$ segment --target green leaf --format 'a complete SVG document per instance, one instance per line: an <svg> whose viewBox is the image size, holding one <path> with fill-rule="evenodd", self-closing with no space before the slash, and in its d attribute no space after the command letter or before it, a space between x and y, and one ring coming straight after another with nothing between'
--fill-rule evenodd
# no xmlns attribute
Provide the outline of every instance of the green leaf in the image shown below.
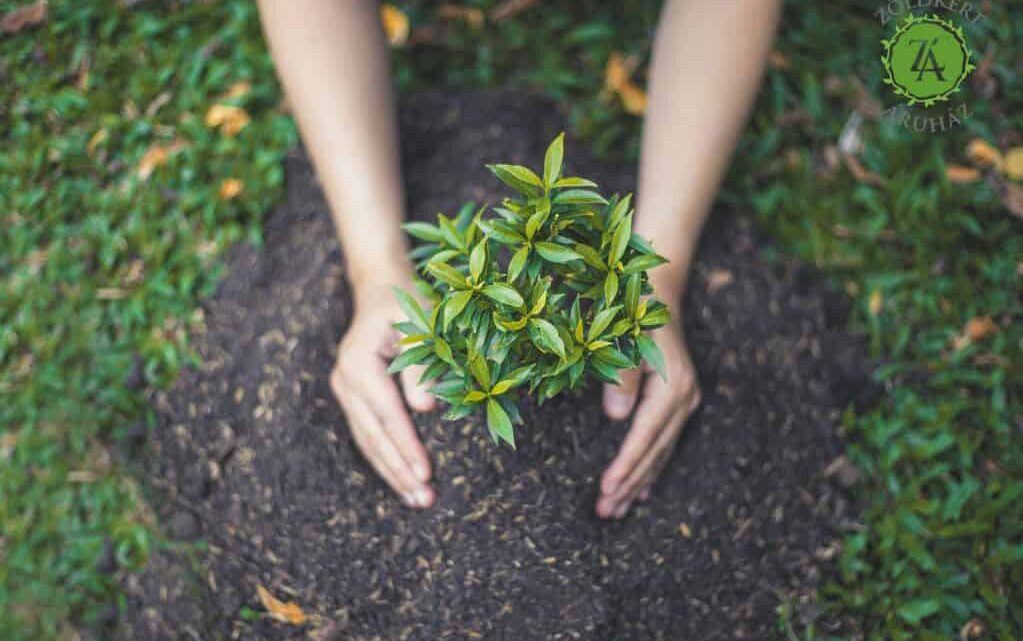
<svg viewBox="0 0 1023 641"><path fill-rule="evenodd" d="M459 316L473 296L474 292L471 290L463 290L451 294L447 299L444 305L444 330L446 331L452 321Z"/></svg>
<svg viewBox="0 0 1023 641"><path fill-rule="evenodd" d="M597 250L590 246L580 243L576 243L572 248L578 253L587 264L602 272L607 271L607 267L601 257Z"/></svg>
<svg viewBox="0 0 1023 641"><path fill-rule="evenodd" d="M579 177L563 177L554 183L555 188L596 188L599 186L596 183L590 180Z"/></svg>
<svg viewBox="0 0 1023 641"><path fill-rule="evenodd" d="M387 369L388 373L396 373L412 365L420 363L435 353L433 344L427 344L411 348L400 353L397 357L393 359Z"/></svg>
<svg viewBox="0 0 1023 641"><path fill-rule="evenodd" d="M617 201L608 218L607 229L615 229L625 217L629 210L632 198L632 194L628 194L623 198L622 198Z"/></svg>
<svg viewBox="0 0 1023 641"><path fill-rule="evenodd" d="M456 364L453 359L453 356L451 348L447 342L439 336L434 338L434 353L443 361L454 367Z"/></svg>
<svg viewBox="0 0 1023 641"><path fill-rule="evenodd" d="M529 256L530 247L527 245L518 249L512 257L509 263L507 277L508 282L513 282L517 280L523 269Z"/></svg>
<svg viewBox="0 0 1023 641"><path fill-rule="evenodd" d="M466 394L463 400L464 403L480 403L487 399L487 394L479 390L472 390Z"/></svg>
<svg viewBox="0 0 1023 641"><path fill-rule="evenodd" d="M643 254L633 258L626 263L623 269L623 275L629 275L648 270L668 262L666 258L656 254Z"/></svg>
<svg viewBox="0 0 1023 641"><path fill-rule="evenodd" d="M486 240L484 239L477 243L470 255L469 263L471 276L474 283L478 283L483 273L486 260Z"/></svg>
<svg viewBox="0 0 1023 641"><path fill-rule="evenodd" d="M939 600L932 598L926 598L906 602L896 607L896 611L899 616L908 623L912 625L918 625L925 618L939 611L941 606Z"/></svg>
<svg viewBox="0 0 1023 641"><path fill-rule="evenodd" d="M562 166L564 151L564 133L560 133L552 142L548 147L545 154L544 165L544 174L543 181L545 186L549 189L553 186L560 177Z"/></svg>
<svg viewBox="0 0 1023 641"><path fill-rule="evenodd" d="M480 387L486 390L490 390L490 375L488 365L484 355L477 354L469 360L469 367L470 371Z"/></svg>
<svg viewBox="0 0 1023 641"><path fill-rule="evenodd" d="M527 220L525 228L526 238L532 240L536 233L546 220L549 214L549 211L538 211L531 215Z"/></svg>
<svg viewBox="0 0 1023 641"><path fill-rule="evenodd" d="M619 279L615 270L611 269L608 272L604 282L604 293L605 305L609 305L613 303L617 295L619 284Z"/></svg>
<svg viewBox="0 0 1023 641"><path fill-rule="evenodd" d="M552 203L555 205L583 205L598 204L603 205L607 203L606 199L598 193L593 191L582 189L568 189L557 194L553 199Z"/></svg>
<svg viewBox="0 0 1023 641"><path fill-rule="evenodd" d="M662 326L670 322L671 318L670 312L662 304L662 306L649 311L641 318L640 323L643 328L654 328Z"/></svg>
<svg viewBox="0 0 1023 641"><path fill-rule="evenodd" d="M535 318L530 320L530 325L536 330L540 340L541 346L545 349L552 351L561 358L565 358L565 345L555 326L547 320L540 318Z"/></svg>
<svg viewBox="0 0 1023 641"><path fill-rule="evenodd" d="M524 166L508 164L495 164L486 166L497 178L520 193L530 196L537 196L541 194L544 186L543 181L531 170Z"/></svg>
<svg viewBox="0 0 1023 641"><path fill-rule="evenodd" d="M625 369L633 367L633 362L621 352L611 346L604 346L594 351L594 358L611 365L618 369Z"/></svg>
<svg viewBox="0 0 1023 641"><path fill-rule="evenodd" d="M622 221L615 230L612 240L609 259L609 267L616 265L622 258L628 246L628 243L631 236L632 216L630 213Z"/></svg>
<svg viewBox="0 0 1023 641"><path fill-rule="evenodd" d="M443 241L445 237L443 233L439 227L423 222L409 222L402 224L402 228L411 235L422 240L438 243Z"/></svg>
<svg viewBox="0 0 1023 641"><path fill-rule="evenodd" d="M449 368L449 365L441 360L435 361L424 370L418 381L419 384L424 384L436 379L446 372Z"/></svg>
<svg viewBox="0 0 1023 641"><path fill-rule="evenodd" d="M452 247L461 250L465 250L465 241L455 225L452 221L442 214L438 214L438 219L442 233L446 242Z"/></svg>
<svg viewBox="0 0 1023 641"><path fill-rule="evenodd" d="M512 424L506 412L495 399L491 398L487 400L487 420L489 430L496 443L500 439L508 443L513 449L515 448L514 433Z"/></svg>
<svg viewBox="0 0 1023 641"><path fill-rule="evenodd" d="M642 280L642 276L637 272L628 277L626 285L625 301L624 302L626 311L630 317L635 318L637 309L639 305Z"/></svg>
<svg viewBox="0 0 1023 641"><path fill-rule="evenodd" d="M494 283L483 287L482 293L496 302L516 308L521 307L524 303L522 296L511 286L505 283Z"/></svg>
<svg viewBox="0 0 1023 641"><path fill-rule="evenodd" d="M560 263L566 263L575 260L582 260L581 256L573 250L563 246L550 242L537 242L535 247L540 256L549 262Z"/></svg>
<svg viewBox="0 0 1023 641"><path fill-rule="evenodd" d="M423 332L428 333L432 333L432 328L424 312L417 301L411 295L396 287L392 287L396 296L400 307L408 319L418 328Z"/></svg>
<svg viewBox="0 0 1023 641"><path fill-rule="evenodd" d="M439 263L429 262L426 268L428 272L449 286L457 290L462 290L468 287L465 276L449 265L445 263Z"/></svg>
<svg viewBox="0 0 1023 641"><path fill-rule="evenodd" d="M483 232L489 237L505 245L511 245L523 242L525 238L517 229L505 221L501 220L482 220L477 224Z"/></svg>
<svg viewBox="0 0 1023 641"><path fill-rule="evenodd" d="M590 342L600 337L604 331L610 324L617 314L621 309L621 305L616 305L599 312L595 317L588 331L586 341Z"/></svg>
<svg viewBox="0 0 1023 641"><path fill-rule="evenodd" d="M663 353L654 340L644 334L639 334L636 338L637 346L642 357L649 363L665 382L667 382L666 366Z"/></svg>

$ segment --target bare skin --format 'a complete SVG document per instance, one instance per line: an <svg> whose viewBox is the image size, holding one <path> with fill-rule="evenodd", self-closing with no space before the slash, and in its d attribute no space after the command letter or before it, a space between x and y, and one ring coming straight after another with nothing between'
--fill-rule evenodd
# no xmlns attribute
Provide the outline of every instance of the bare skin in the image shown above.
<svg viewBox="0 0 1023 641"><path fill-rule="evenodd" d="M436 401L416 383L420 370L412 368L402 373L400 388L386 372L387 363L398 352L392 323L402 318L390 286L412 290L406 240L399 226L404 217L404 200L397 150L397 134L386 47L380 30L377 4L362 0L258 0L262 19L279 75L328 198L353 287L355 311L350 328L341 341L330 383L349 421L355 441L370 464L410 507L428 508L435 500L429 459L401 398L415 411L431 411ZM781 0L739 0L717 3L700 0L666 0L655 43L640 165L636 233L656 240L656 249L671 261L650 273L656 294L680 318L688 271L699 235L757 89L777 21ZM604 387L604 411L615 420L634 415L622 448L602 476L596 513L603 518L622 518L637 500L644 500L671 453L690 414L699 405L700 393L681 327L676 322L653 333L668 363L668 382L639 370L622 373L622 385Z"/></svg>

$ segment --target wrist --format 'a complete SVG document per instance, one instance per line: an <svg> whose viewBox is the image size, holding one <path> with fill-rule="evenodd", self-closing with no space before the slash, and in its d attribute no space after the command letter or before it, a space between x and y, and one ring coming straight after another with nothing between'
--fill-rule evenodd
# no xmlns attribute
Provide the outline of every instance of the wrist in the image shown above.
<svg viewBox="0 0 1023 641"><path fill-rule="evenodd" d="M402 260L382 264L351 266L349 270L349 279L352 289L352 297L356 308L375 300L394 298L392 288L396 287L414 294L413 271L411 264Z"/></svg>

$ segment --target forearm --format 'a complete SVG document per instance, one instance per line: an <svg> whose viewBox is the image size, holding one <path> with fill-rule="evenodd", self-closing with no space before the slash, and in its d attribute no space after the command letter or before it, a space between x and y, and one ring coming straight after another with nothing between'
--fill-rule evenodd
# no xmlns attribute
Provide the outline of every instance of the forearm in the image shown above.
<svg viewBox="0 0 1023 641"><path fill-rule="evenodd" d="M666 0L655 40L651 70L648 108L643 132L639 176L636 233L654 240L655 249L671 261L651 272L652 282L663 298L680 295L685 287L689 267L699 235L753 101L773 37L781 0L730 0L726 2L708 2L704 0Z"/></svg>
<svg viewBox="0 0 1023 641"><path fill-rule="evenodd" d="M404 207L388 56L379 23L376 3L360 0L259 0L261 17L279 75L304 140L325 191L347 263L349 275L356 292L389 283L403 284L408 275L407 245L400 227Z"/></svg>

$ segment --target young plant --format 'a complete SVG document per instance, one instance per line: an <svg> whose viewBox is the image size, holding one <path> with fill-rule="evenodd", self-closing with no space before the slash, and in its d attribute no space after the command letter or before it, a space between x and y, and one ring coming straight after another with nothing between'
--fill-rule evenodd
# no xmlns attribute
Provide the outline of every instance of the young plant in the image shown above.
<svg viewBox="0 0 1023 641"><path fill-rule="evenodd" d="M663 354L646 332L671 321L667 306L645 295L652 292L646 271L667 261L646 241L632 233L631 195L605 199L592 181L577 177L562 177L563 133L546 150L542 178L525 166L494 164L487 167L517 194L491 209L493 216L484 219L487 207L476 208L470 202L452 219L439 213L437 225L414 221L403 226L411 235L425 242L410 253L424 279L417 279L416 286L434 306L425 311L409 293L395 290L407 320L396 324L404 349L388 368L394 373L414 364L426 365L421 382L432 381L431 393L451 405L444 418L456 420L484 407L491 436L515 446L513 423L522 423L517 400L524 390L543 402L567 389L575 389L591 378L618 384L620 369L637 367L644 358L665 378Z"/></svg>

